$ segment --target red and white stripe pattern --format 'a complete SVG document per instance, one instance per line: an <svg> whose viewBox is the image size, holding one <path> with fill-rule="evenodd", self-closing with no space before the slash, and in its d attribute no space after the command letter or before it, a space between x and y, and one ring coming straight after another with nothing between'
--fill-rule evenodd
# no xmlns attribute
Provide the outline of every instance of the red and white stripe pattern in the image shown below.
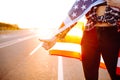
<svg viewBox="0 0 120 80"><path fill-rule="evenodd" d="M116 72L117 75L120 75L120 49L119 52L117 65Z"/></svg>

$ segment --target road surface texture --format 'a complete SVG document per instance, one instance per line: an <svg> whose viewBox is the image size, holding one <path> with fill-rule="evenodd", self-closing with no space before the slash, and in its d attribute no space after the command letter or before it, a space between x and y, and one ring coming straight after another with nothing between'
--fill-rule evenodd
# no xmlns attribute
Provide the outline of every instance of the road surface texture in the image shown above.
<svg viewBox="0 0 120 80"><path fill-rule="evenodd" d="M6 31L6 33L1 33L0 36L0 80L84 80L84 76L81 62L80 60L72 58L58 56L50 55L48 51L41 47L41 42L37 39L39 38L37 33L33 30L19 30L15 31ZM110 80L108 72L104 69L100 68L99 71L99 80Z"/></svg>

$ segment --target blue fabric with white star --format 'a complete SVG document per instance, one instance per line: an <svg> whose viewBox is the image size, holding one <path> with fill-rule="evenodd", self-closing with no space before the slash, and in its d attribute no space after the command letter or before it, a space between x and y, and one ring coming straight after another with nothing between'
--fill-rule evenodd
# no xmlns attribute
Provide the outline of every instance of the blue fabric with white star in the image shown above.
<svg viewBox="0 0 120 80"><path fill-rule="evenodd" d="M91 9L89 8L100 3L104 2L104 0L76 0L76 1L73 5L68 14L72 21L73 20L79 17L80 17L80 16L85 14L85 11L87 14L87 11L85 10Z"/></svg>

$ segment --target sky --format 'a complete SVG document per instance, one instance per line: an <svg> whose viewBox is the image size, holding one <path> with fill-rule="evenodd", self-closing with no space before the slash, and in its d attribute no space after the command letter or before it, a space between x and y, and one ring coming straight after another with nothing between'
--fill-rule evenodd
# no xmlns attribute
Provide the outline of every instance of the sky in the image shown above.
<svg viewBox="0 0 120 80"><path fill-rule="evenodd" d="M1 0L0 5L0 22L12 23L13 24L18 24L19 27L24 28L50 28L59 27L63 20L65 19L68 12L72 6L74 4L75 0Z"/></svg>

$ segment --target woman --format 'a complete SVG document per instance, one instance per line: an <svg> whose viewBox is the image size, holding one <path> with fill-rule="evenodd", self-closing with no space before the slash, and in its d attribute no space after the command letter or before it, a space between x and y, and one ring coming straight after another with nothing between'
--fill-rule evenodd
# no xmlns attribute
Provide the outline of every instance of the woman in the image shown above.
<svg viewBox="0 0 120 80"><path fill-rule="evenodd" d="M95 6L93 7L92 8L86 15L87 22L83 36L81 44L82 50L82 60L83 68L86 80L98 80L98 75L100 60L100 59L101 54L103 58L107 69L109 73L112 80L120 80L120 76L116 75L116 68L118 56L118 53L120 45L120 31L119 33L120 27L120 0L106 0L106 2ZM52 38L54 39L43 41L45 42L43 46L43 47L47 49L51 48L52 47L47 45L54 45L57 38L61 36L57 36L57 37Z"/></svg>
<svg viewBox="0 0 120 80"><path fill-rule="evenodd" d="M86 28L83 34L83 38L81 43L82 51L82 60L83 68L86 80L98 80L98 75L100 60L100 59L101 54L103 58L107 69L109 73L112 80L120 80L120 76L116 75L116 67L117 63L118 55L120 44L120 34L119 29L120 23L119 25L120 17L120 0L106 0L106 2L93 7L86 15L86 19L88 20L85 28Z"/></svg>

